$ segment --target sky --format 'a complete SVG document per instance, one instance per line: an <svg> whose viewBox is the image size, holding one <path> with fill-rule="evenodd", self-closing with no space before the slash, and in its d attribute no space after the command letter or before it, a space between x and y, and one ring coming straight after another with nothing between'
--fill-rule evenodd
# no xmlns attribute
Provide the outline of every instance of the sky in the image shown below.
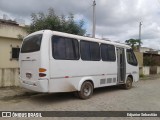
<svg viewBox="0 0 160 120"><path fill-rule="evenodd" d="M160 49L160 0L96 0L96 38L104 38L108 39L112 41L118 41L123 43L126 40L133 38L134 39L139 39L139 22L142 22L141 34L142 44L143 47L149 47L155 49ZM86 22L84 26L86 29L88 34L92 34L92 18L93 12L92 14L93 9L92 5L93 0L0 0L0 17L2 20L4 13L8 19L21 19L25 20L26 25L31 23L31 13L45 12L52 7L55 11L57 15L63 15L61 14L67 15L70 13L74 14L77 21L82 19Z"/></svg>

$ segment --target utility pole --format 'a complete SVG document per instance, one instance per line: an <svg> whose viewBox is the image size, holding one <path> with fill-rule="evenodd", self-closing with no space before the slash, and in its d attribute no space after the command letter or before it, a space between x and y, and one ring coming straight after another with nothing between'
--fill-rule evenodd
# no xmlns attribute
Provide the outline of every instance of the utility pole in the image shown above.
<svg viewBox="0 0 160 120"><path fill-rule="evenodd" d="M96 22L96 18L95 11L96 1L94 0L93 3L93 26L92 37L95 38L95 33L96 27L95 26Z"/></svg>
<svg viewBox="0 0 160 120"><path fill-rule="evenodd" d="M141 41L141 30L142 22L140 22L139 25L139 51L140 53Z"/></svg>

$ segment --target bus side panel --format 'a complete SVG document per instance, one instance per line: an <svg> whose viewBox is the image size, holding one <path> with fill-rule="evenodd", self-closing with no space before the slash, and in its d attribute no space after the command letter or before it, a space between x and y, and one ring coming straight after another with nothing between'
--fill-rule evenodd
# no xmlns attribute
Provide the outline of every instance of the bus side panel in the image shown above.
<svg viewBox="0 0 160 120"><path fill-rule="evenodd" d="M117 63L115 62L108 62L98 61L94 61L70 60L56 60L52 58L51 60L50 58L50 72L49 91L52 92L63 92L76 91L78 90L78 86L81 80L85 78L89 77L93 78L94 88L106 86L115 85L117 84ZM104 82L104 83L101 82L105 81ZM108 79L108 83L107 81ZM114 83L113 81L114 79Z"/></svg>

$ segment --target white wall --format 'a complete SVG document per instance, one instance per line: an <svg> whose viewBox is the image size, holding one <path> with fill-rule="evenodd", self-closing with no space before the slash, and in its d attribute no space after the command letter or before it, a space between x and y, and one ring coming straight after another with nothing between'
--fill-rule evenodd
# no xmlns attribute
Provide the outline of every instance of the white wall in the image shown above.
<svg viewBox="0 0 160 120"><path fill-rule="evenodd" d="M160 66L157 66L157 74L160 74Z"/></svg>
<svg viewBox="0 0 160 120"><path fill-rule="evenodd" d="M18 38L18 35L26 36L27 34L27 33L24 27L21 27L17 25L3 24L1 22L0 27L0 36L2 37L16 39Z"/></svg>
<svg viewBox="0 0 160 120"><path fill-rule="evenodd" d="M27 34L27 33L24 27L21 27L17 25L13 25L5 23L6 24L1 23L0 26L0 87L11 86L19 86L19 69L18 62L17 60L13 60L9 59L11 58L12 47L20 47L22 42L22 40L18 38L18 35L26 36Z"/></svg>
<svg viewBox="0 0 160 120"><path fill-rule="evenodd" d="M148 66L143 66L142 68L144 76L145 75L149 75L150 73L150 67Z"/></svg>

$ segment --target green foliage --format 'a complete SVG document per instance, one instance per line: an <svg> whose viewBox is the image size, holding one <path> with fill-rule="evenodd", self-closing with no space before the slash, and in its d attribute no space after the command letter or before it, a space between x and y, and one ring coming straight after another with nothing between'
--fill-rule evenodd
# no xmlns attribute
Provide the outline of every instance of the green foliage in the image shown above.
<svg viewBox="0 0 160 120"><path fill-rule="evenodd" d="M140 78L144 78L146 76L144 74L140 74L139 76Z"/></svg>
<svg viewBox="0 0 160 120"><path fill-rule="evenodd" d="M131 46L133 50L139 49L138 48L139 42L141 46L142 42L138 39L130 39L125 41L126 44Z"/></svg>
<svg viewBox="0 0 160 120"><path fill-rule="evenodd" d="M156 61L153 57L149 56L145 56L143 62L144 60L143 65L146 66L154 66L158 65L156 62Z"/></svg>
<svg viewBox="0 0 160 120"><path fill-rule="evenodd" d="M54 10L51 7L49 10L48 8L48 13L46 14L42 12L36 13L32 13L31 18L32 18L32 22L30 26L27 29L28 33L31 33L39 30L43 30L47 29L52 30L63 32L79 35L83 35L87 32L86 31L84 28L83 30L84 22L83 20L78 21L80 22L75 22L74 17L74 15L70 13L68 17L67 16L67 19L65 15L61 15L59 18L59 16L55 14Z"/></svg>

